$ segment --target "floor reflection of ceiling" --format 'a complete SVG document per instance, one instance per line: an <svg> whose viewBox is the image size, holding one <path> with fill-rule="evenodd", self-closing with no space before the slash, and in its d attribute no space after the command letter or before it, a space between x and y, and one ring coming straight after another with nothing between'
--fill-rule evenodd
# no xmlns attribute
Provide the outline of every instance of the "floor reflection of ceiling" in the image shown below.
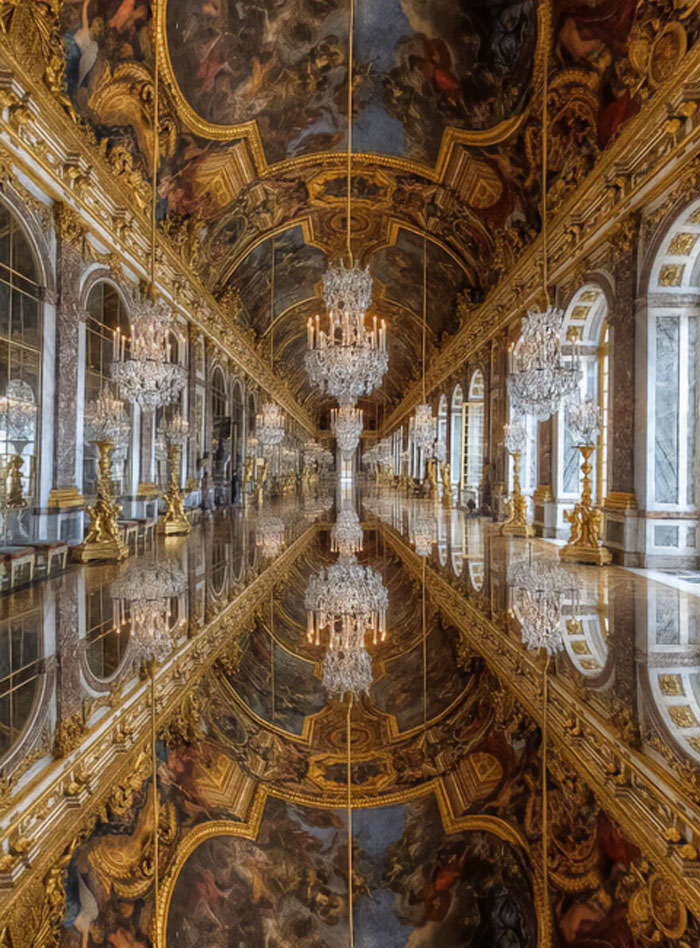
<svg viewBox="0 0 700 948"><path fill-rule="evenodd" d="M346 706L327 697L320 672L327 642L317 646L307 643L304 592L310 576L331 560L328 531L323 531L290 572L288 582L258 614L254 628L246 634L236 667L220 667L209 683L213 703L210 724L221 743L240 759L243 752L248 772L274 783L293 784L311 797L341 790L346 780ZM389 594L386 642L367 646L373 661L374 681L369 694L354 705L352 713L353 776L361 792L386 793L430 779L452 764L451 753L433 754L433 749L449 731L460 743L459 728L474 711L479 691L479 676L460 667L456 649L457 635L427 601L425 635L421 629L421 588L410 579L397 556L389 551L376 530L365 531L365 550L358 559L381 573ZM478 724L469 739L481 732Z"/></svg>

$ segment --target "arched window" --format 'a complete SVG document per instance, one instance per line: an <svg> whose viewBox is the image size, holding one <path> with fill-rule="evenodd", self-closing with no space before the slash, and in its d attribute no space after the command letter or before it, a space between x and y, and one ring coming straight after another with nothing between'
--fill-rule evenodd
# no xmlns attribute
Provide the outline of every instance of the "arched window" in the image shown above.
<svg viewBox="0 0 700 948"><path fill-rule="evenodd" d="M217 494L217 503L224 503L228 495L229 479L231 426L228 411L228 401L226 383L224 372L221 366L216 366L212 372L211 383L212 425L213 440L212 438L213 456L212 473L215 486L223 493Z"/></svg>
<svg viewBox="0 0 700 948"><path fill-rule="evenodd" d="M697 409L698 375L700 368L700 201L696 201L677 220L664 238L652 269L649 287L646 360L647 364L646 495L639 507L666 514L663 522L647 521L647 551L658 555L669 554L697 557L697 510L700 493L697 486L700 475L700 414Z"/></svg>
<svg viewBox="0 0 700 948"><path fill-rule="evenodd" d="M608 311L606 298L600 287L594 284L586 284L576 293L566 311L563 323L563 331L566 344L576 346L581 362L580 398L584 400L594 400L599 406L602 423L598 443L591 459L593 468L592 485L595 503L603 503L607 490L608 390L609 360L607 315ZM560 498L579 498L581 474L581 456L575 445L575 440L567 422L567 410L558 412L557 493Z"/></svg>
<svg viewBox="0 0 700 948"><path fill-rule="evenodd" d="M35 260L28 241L12 213L0 205L0 450L4 470L11 458L19 456L23 461L20 470L24 498L34 498L38 479L37 467L41 394L42 326L40 302L41 293ZM5 497L7 486L3 477L1 492Z"/></svg>
<svg viewBox="0 0 700 948"><path fill-rule="evenodd" d="M87 302L86 341L85 400L86 405L93 401L104 391L114 396L119 394L112 378L110 366L114 358L113 336L117 329L128 340L130 333L130 327L127 309L120 293L110 282L102 281L92 287ZM117 445L113 453L112 475L117 494L126 493L128 486L129 443ZM84 457L84 493L94 496L97 488L97 449L88 440L87 430ZM128 403L124 406L127 414L131 414L131 407Z"/></svg>
<svg viewBox="0 0 700 948"><path fill-rule="evenodd" d="M466 407L466 421L465 425L466 445L463 485L466 490L477 495L482 478L484 450L483 436L484 430L484 378L481 370L476 370L473 374L470 382L468 399Z"/></svg>
<svg viewBox="0 0 700 948"><path fill-rule="evenodd" d="M43 621L41 608L34 608L0 623L0 761L4 758L16 744L32 717L43 685L42 657Z"/></svg>
<svg viewBox="0 0 700 948"><path fill-rule="evenodd" d="M242 439L244 407L242 388L237 379L233 385L231 414L232 426L232 457L234 460L234 466L241 470L244 462L244 447Z"/></svg>
<svg viewBox="0 0 700 948"><path fill-rule="evenodd" d="M441 394L438 405L438 421L437 436L439 457L444 457L447 461L447 437L448 415L447 398L445 394Z"/></svg>
<svg viewBox="0 0 700 948"><path fill-rule="evenodd" d="M450 409L450 447L451 481L453 485L459 484L463 463L463 446L462 439L463 419L462 415L463 397L463 391L461 385L456 385L452 394Z"/></svg>
<svg viewBox="0 0 700 948"><path fill-rule="evenodd" d="M89 669L95 677L101 680L108 680L114 676L121 666L129 646L131 626L130 619L119 612L119 601L112 598L110 583L103 583L86 593L86 659Z"/></svg>

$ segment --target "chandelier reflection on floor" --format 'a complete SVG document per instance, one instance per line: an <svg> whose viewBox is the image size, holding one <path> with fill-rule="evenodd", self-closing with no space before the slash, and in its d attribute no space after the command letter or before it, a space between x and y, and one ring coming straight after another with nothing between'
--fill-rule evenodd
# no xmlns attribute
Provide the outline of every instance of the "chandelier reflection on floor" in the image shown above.
<svg viewBox="0 0 700 948"><path fill-rule="evenodd" d="M171 331L171 318L167 307L161 302L150 303L147 314L134 318L131 325L130 351L127 351L126 340L119 330L115 330L113 342L114 360L111 365L112 376L124 397L137 404L143 411L148 412L172 403L177 400L186 382L186 370L183 365L171 361L172 351L169 339Z"/></svg>
<svg viewBox="0 0 700 948"><path fill-rule="evenodd" d="M363 426L363 411L348 404L342 404L340 409L331 409L331 427L336 439L339 448L345 458L352 456L358 446Z"/></svg>
<svg viewBox="0 0 700 948"><path fill-rule="evenodd" d="M256 544L264 558L273 559L280 555L286 541L286 534L284 521L278 516L268 515L261 518L258 522L256 528Z"/></svg>
<svg viewBox="0 0 700 948"><path fill-rule="evenodd" d="M568 600L573 605L576 594L575 583L569 572L550 559L529 559L515 562L508 568L507 583L511 593L511 610L520 623L523 644L530 650L544 649L550 655L562 651L563 641L561 630L564 600Z"/></svg>
<svg viewBox="0 0 700 948"><path fill-rule="evenodd" d="M564 313L559 309L549 306L544 312L531 311L523 318L521 336L513 351L513 362L507 385L512 404L521 412L535 416L540 421L545 421L558 411L562 400L573 393L577 388L580 376L579 361L575 348L566 360L562 354L561 337Z"/></svg>
<svg viewBox="0 0 700 948"><path fill-rule="evenodd" d="M343 556L351 556L363 550L363 529L358 514L352 506L342 506L337 516L336 522L331 529L331 551L336 552Z"/></svg>
<svg viewBox="0 0 700 948"><path fill-rule="evenodd" d="M434 546L437 542L437 533L438 529L437 518L434 508L430 505L414 504L409 510L408 520L409 534L409 539L414 548L417 555L422 557L430 555Z"/></svg>
<svg viewBox="0 0 700 948"><path fill-rule="evenodd" d="M359 564L354 556L342 555L337 562L311 577L305 594L305 606L307 614L307 640L310 645L321 646L322 633L328 633L328 648L323 667L323 680L329 694L341 697L348 693L355 698L368 693L373 679L371 659L365 648L367 637L376 645L386 639L386 612L388 605L388 595L380 574L371 568Z"/></svg>
<svg viewBox="0 0 700 948"><path fill-rule="evenodd" d="M182 595L186 588L186 578L180 566L172 560L159 560L146 565L142 564L129 570L112 584L111 592L115 625L121 629L130 628L130 640L134 659L139 663L152 661L163 662L171 652L173 643L172 628L173 617L171 601Z"/></svg>

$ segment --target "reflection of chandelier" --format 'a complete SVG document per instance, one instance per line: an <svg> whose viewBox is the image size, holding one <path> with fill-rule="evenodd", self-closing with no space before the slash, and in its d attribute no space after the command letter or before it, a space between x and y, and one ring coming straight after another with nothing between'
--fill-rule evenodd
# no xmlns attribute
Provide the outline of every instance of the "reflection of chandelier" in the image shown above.
<svg viewBox="0 0 700 948"><path fill-rule="evenodd" d="M409 538L418 556L429 556L437 540L437 520L435 514L429 509L419 507L409 512Z"/></svg>
<svg viewBox="0 0 700 948"><path fill-rule="evenodd" d="M279 406L273 402L267 402L262 406L262 411L257 414L255 431L258 441L265 447L271 447L277 445L283 440L285 433L285 429L284 416Z"/></svg>
<svg viewBox="0 0 700 948"><path fill-rule="evenodd" d="M559 651L564 647L561 633L562 601L567 594L573 600L575 593L574 581L568 572L555 562L546 560L522 560L511 565L508 570L507 584L511 591L513 611L521 623L522 640L527 649L534 650L544 648L550 655Z"/></svg>
<svg viewBox="0 0 700 948"><path fill-rule="evenodd" d="M277 516L264 516L256 526L256 541L261 553L265 558L272 559L279 555L285 544L285 526L283 520Z"/></svg>
<svg viewBox="0 0 700 948"><path fill-rule="evenodd" d="M330 693L342 696L345 692L355 696L368 691L372 679L369 658L364 659L366 635L371 633L374 645L386 638L386 612L388 605L388 596L379 573L369 567L361 566L354 556L342 555L336 563L311 577L305 594L305 605L307 613L307 639L310 644L321 645L321 632L328 631L328 654L324 663L324 681ZM325 677L327 667L330 678Z"/></svg>
<svg viewBox="0 0 700 948"><path fill-rule="evenodd" d="M331 530L331 552L337 552L343 556L349 556L361 552L363 545L363 530L358 514L352 507L342 507L338 514L336 521Z"/></svg>
<svg viewBox="0 0 700 948"><path fill-rule="evenodd" d="M130 432L130 422L125 410L124 402L103 390L94 401L87 403L85 411L85 424L88 441L110 441L117 446L122 447L126 442Z"/></svg>
<svg viewBox="0 0 700 948"><path fill-rule="evenodd" d="M521 336L513 352L513 366L507 381L508 389L512 402L523 413L533 415L543 422L558 411L562 398L568 396L576 389L579 379L579 368L577 355L574 351L567 363L563 361L561 349L561 337L563 314L560 309L549 306L545 312L531 311L523 318Z"/></svg>
<svg viewBox="0 0 700 948"><path fill-rule="evenodd" d="M380 465L389 466L393 463L393 447L390 439L384 438L379 443L377 447L377 458Z"/></svg>
<svg viewBox="0 0 700 948"><path fill-rule="evenodd" d="M171 346L169 340L171 321L167 309L161 304L151 304L149 315L132 321L130 353L126 353L126 341L116 329L114 336L114 348L115 358L111 366L112 375L125 398L139 405L143 411L151 411L176 401L186 382L186 371L183 365L171 362Z"/></svg>
<svg viewBox="0 0 700 948"><path fill-rule="evenodd" d="M331 426L342 454L346 457L352 456L358 446L363 424L363 414L361 409L353 407L349 404L344 404L338 409L331 409Z"/></svg>
<svg viewBox="0 0 700 948"><path fill-rule="evenodd" d="M172 647L171 620L171 600L181 595L186 587L185 575L176 563L164 560L145 565L140 564L129 571L112 584L111 594L115 604L115 616L119 617L118 626L123 627L129 622L137 659L145 661L151 660L162 661L169 655Z"/></svg>
<svg viewBox="0 0 700 948"><path fill-rule="evenodd" d="M347 268L342 264L331 268L323 276L324 295L329 314L329 332L320 329L318 315L315 320L309 319L307 327L308 350L305 356L305 366L311 382L323 392L335 397L341 405L353 405L360 396L369 394L380 385L388 366L388 355L386 349L386 333L384 320L378 328L375 316L372 329L365 327L365 315L371 299L372 279L368 269L363 270L355 266Z"/></svg>
<svg viewBox="0 0 700 948"><path fill-rule="evenodd" d="M568 424L575 440L578 444L586 446L595 444L599 436L601 420L601 415L598 406L591 400L581 401L568 404L567 415Z"/></svg>

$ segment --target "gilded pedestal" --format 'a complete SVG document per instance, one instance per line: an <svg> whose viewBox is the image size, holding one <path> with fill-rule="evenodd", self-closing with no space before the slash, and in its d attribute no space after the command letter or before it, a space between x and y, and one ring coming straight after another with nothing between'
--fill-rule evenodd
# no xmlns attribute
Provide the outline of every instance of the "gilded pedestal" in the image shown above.
<svg viewBox="0 0 700 948"><path fill-rule="evenodd" d="M113 500L111 486L111 456L114 449L113 442L106 440L94 441L99 451L97 497L95 505L88 507L90 522L83 543L75 548L72 555L75 560L85 563L93 561L122 560L128 556L128 549L121 539L118 522L121 506Z"/></svg>
<svg viewBox="0 0 700 948"><path fill-rule="evenodd" d="M571 525L570 537L567 545L560 550L560 559L564 561L585 563L595 565L606 565L611 562L612 556L609 550L602 546L600 539L602 520L602 512L592 506L590 479L591 470L590 457L594 450L594 445L578 445L583 458L581 468L583 475L583 480L581 500L572 511L565 511L564 516Z"/></svg>
<svg viewBox="0 0 700 948"><path fill-rule="evenodd" d="M519 479L521 451L510 452L513 458L513 489L510 497L506 502L508 509L508 517L501 527L501 534L523 537L530 537L534 535L534 528L527 520L527 504L525 498L522 494Z"/></svg>
<svg viewBox="0 0 700 948"><path fill-rule="evenodd" d="M184 493L179 486L179 474L181 454L181 449L178 445L168 444L169 485L164 496L165 511L158 520L158 533L167 536L189 534L192 528L185 514L183 505Z"/></svg>

